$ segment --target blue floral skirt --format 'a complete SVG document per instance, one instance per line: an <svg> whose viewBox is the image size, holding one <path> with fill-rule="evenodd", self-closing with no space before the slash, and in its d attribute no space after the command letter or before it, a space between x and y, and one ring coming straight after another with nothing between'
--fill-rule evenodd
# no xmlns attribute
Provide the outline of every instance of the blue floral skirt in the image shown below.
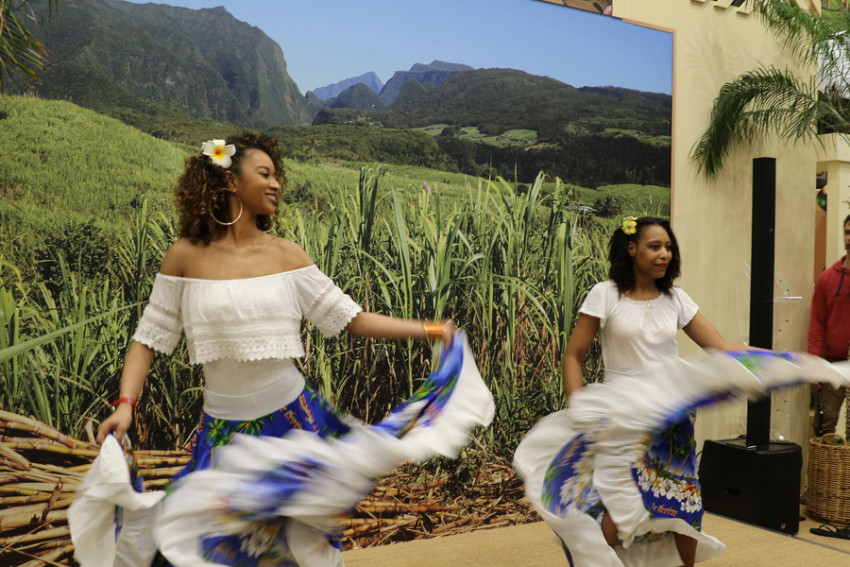
<svg viewBox="0 0 850 567"><path fill-rule="evenodd" d="M675 567L682 564L676 545L676 533L697 541L696 562L705 561L722 553L726 548L720 541L702 531L703 508L697 466L693 424L696 409L736 399L748 399L808 381L824 380L838 384L847 382L847 366L842 369L810 355L761 351L717 353L695 363L673 358L634 376L617 376L610 382L588 385L571 396L569 408L546 416L526 435L515 452L514 464L525 482L526 495L563 544L569 564L576 567ZM605 514L616 524L619 544L609 547L600 527Z"/></svg>
<svg viewBox="0 0 850 567"><path fill-rule="evenodd" d="M326 399L307 382L301 394L292 402L275 412L251 421L238 421L219 419L203 413L188 443L192 454L190 462L174 477L175 481L194 471L210 468L216 448L229 444L237 434L260 436L282 437L293 428L314 433L323 438L332 437L337 438L349 432L350 428L342 422L338 414Z"/></svg>
<svg viewBox="0 0 850 567"><path fill-rule="evenodd" d="M604 474L596 476L605 484L632 483L636 491L632 504L642 505L643 510L633 510L631 514L650 525L656 520L674 520L685 523L699 533L702 529L703 508L697 470L693 419L687 419L657 433L645 436L642 446L647 450L630 469L630 479L614 476L603 481ZM570 509L585 514L601 529L602 519L608 511L599 492L594 485L593 465L594 445L590 435L579 434L566 444L557 458L557 463L544 484L542 503L557 514L566 514ZM629 543L633 549L655 545L670 537L670 532L648 531L634 537ZM561 539L569 565L575 566L571 552L569 540Z"/></svg>
<svg viewBox="0 0 850 567"><path fill-rule="evenodd" d="M263 436L279 438L294 429L310 432L322 438L339 438L350 431L350 427L344 424L330 403L308 383L298 397L292 402L275 412L250 421L238 421L215 418L204 413L188 442L191 453L191 461L173 477L175 482L191 473L211 468L215 460L215 454L219 448L230 444L237 435ZM274 521L255 524L248 537L243 533L205 538L200 543L200 555L208 562L245 567L257 567L268 564L284 567L294 567L298 564L289 547L286 535L286 520L282 518ZM339 534L326 534L326 539L336 550L341 548ZM152 564L157 567L163 567L171 565L160 553ZM249 539L255 539L253 544L245 543Z"/></svg>

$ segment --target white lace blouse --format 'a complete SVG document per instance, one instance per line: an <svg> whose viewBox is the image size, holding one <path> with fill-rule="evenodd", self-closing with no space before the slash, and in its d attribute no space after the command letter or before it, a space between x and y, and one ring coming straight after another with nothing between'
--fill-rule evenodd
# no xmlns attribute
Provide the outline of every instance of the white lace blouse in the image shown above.
<svg viewBox="0 0 850 567"><path fill-rule="evenodd" d="M183 330L186 334L189 357L192 364L202 364L224 358L246 361L270 358L291 358L305 355L300 333L300 325L303 317L313 323L326 335L338 334L362 309L315 266L311 266L261 277L229 280L209 280L177 277L157 274L149 302L133 339L167 355L175 349Z"/></svg>
<svg viewBox="0 0 850 567"><path fill-rule="evenodd" d="M615 283L609 280L596 284L589 292L579 312L601 319L599 331L606 381L618 376L634 374L665 358L678 356L678 348L676 340L677 330L686 326L697 313L698 307L682 289L674 286L668 294L662 294L650 301L634 301L620 294Z"/></svg>
<svg viewBox="0 0 850 567"><path fill-rule="evenodd" d="M172 353L184 331L191 364L203 364L206 381L204 392L204 408L210 415L230 419L252 419L278 408L298 396L305 382L290 359L305 355L301 335L301 321L305 318L327 335L338 334L362 309L314 265L261 277L226 280L194 279L157 274L150 297L133 339L165 355Z"/></svg>

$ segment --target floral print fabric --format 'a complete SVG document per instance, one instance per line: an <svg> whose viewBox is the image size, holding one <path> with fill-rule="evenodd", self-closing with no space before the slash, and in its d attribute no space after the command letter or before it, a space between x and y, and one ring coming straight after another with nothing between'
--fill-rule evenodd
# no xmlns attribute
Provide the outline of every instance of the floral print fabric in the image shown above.
<svg viewBox="0 0 850 567"><path fill-rule="evenodd" d="M701 530L703 511L700 485L698 481L693 419L675 425L651 438L646 456L633 471L634 478L644 499L645 506L651 518L665 517L682 519L697 530Z"/></svg>
<svg viewBox="0 0 850 567"><path fill-rule="evenodd" d="M703 511L697 468L693 420L689 419L646 437L647 451L636 467L632 468L632 477L639 490L649 518L674 518L683 520L696 530L701 530ZM560 517L571 510L578 510L590 516L600 525L606 511L599 494L593 485L593 434L581 433L568 442L552 463L544 481L542 501L549 511Z"/></svg>
<svg viewBox="0 0 850 567"><path fill-rule="evenodd" d="M217 447L228 445L236 434L281 437L291 429L299 429L313 432L322 437L338 437L348 432L349 428L338 417L331 406L311 385L307 384L299 397L288 405L275 412L251 421L238 421L218 419L203 413L199 422L188 443L192 453L192 458L189 464L175 476L176 480L195 470L202 470L210 467Z"/></svg>
<svg viewBox="0 0 850 567"><path fill-rule="evenodd" d="M350 428L342 422L331 405L308 383L298 398L278 411L251 421L239 421L218 419L204 413L189 441L192 453L191 461L174 477L174 482L192 472L210 468L214 463L217 448L228 445L237 434L280 437L292 429L299 429L314 433L323 438L343 436ZM242 533L205 539L201 544L204 559L211 562L239 567L262 567L266 566L295 567L299 566L287 544L285 517L271 521L252 522ZM154 562L155 567L169 567L169 563L160 554ZM341 548L339 537L328 539L334 547Z"/></svg>
<svg viewBox="0 0 850 567"><path fill-rule="evenodd" d="M731 400L748 400L805 382L826 381L832 384L850 383L850 363L830 364L823 359L799 353L778 353L767 351L718 352L694 362L671 357L640 373L586 386L572 395L568 408L545 416L526 435L515 451L514 464L525 483L527 498L564 544L571 567L677 567L682 564L674 538L678 534L696 540L696 562L708 561L724 552L724 544L702 530L703 508L695 454L694 412L699 408L725 403ZM601 520L607 512L617 527L618 545L610 547L601 531Z"/></svg>

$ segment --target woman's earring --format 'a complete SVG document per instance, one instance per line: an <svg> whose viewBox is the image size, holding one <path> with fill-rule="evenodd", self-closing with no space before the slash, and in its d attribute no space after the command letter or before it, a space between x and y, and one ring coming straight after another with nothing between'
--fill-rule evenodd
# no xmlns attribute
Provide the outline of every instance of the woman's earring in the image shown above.
<svg viewBox="0 0 850 567"><path fill-rule="evenodd" d="M234 192L233 194L237 197L240 207L239 212L236 218L229 222L223 222L216 218L213 210L210 211L210 214L213 220L218 224L222 226L229 226L235 224L241 217L243 213L244 208L241 199L238 194Z"/></svg>

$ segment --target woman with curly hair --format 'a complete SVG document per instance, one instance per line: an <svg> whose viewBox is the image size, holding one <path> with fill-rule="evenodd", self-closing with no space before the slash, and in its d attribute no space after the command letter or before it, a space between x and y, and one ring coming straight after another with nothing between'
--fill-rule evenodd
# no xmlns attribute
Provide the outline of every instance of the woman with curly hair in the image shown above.
<svg viewBox="0 0 850 567"><path fill-rule="evenodd" d="M566 347L562 369L565 392L571 407L546 418L529 433L516 451L515 463L526 479L526 491L561 538L570 566L689 567L724 551L723 543L700 531L703 513L698 477L692 412L686 411L661 431L635 435L625 432L650 419L640 411L641 404L665 408L662 396L651 382L653 370L663 361L678 358L677 331L681 329L702 348L722 351L745 350L749 347L727 343L687 294L673 283L680 273L681 260L677 240L667 220L650 217L627 217L611 236L609 247L609 279L596 284L587 294ZM604 384L584 389L582 365L595 336L600 338L604 368ZM541 484L549 484L549 499L545 505L538 495Z"/></svg>
<svg viewBox="0 0 850 567"><path fill-rule="evenodd" d="M203 415L191 441L192 460L177 476L159 510L122 487L125 500L115 501L132 514L136 508L153 517L154 530L138 543L119 541L114 555L136 565L150 564L157 547L173 565L221 564L230 565L341 565L339 537L327 515L352 508L372 481L412 455L419 459L436 452L448 455L460 448L469 427L490 422L493 400L462 349L464 375L459 379L431 378L413 400L376 427L342 419L305 380L291 359L305 355L299 332L304 317L329 336L345 331L364 338L442 340L444 345L466 344L451 321L407 320L366 312L321 272L300 245L271 233L286 179L277 140L260 135L246 134L204 143L200 154L188 157L175 194L180 221L180 237L167 251L125 361L113 413L100 424L96 440L104 445L99 459L125 436L133 420L133 412L156 352L172 353L184 331L191 363L204 365ZM93 564L116 544L94 528L95 523L84 512L101 494L94 477L83 488L71 518L80 563ZM462 390L468 399L440 400ZM421 431L424 417L439 433ZM262 441L239 440L239 433L254 435Z"/></svg>

